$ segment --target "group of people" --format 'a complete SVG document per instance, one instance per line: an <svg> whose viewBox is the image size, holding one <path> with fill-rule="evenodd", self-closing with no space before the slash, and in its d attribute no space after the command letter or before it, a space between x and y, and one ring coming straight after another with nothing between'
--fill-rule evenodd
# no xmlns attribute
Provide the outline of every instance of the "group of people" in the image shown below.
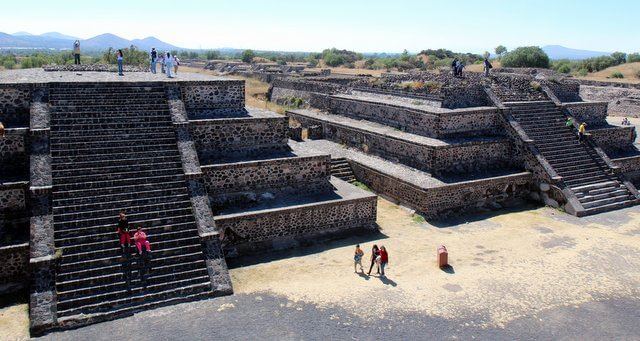
<svg viewBox="0 0 640 341"><path fill-rule="evenodd" d="M138 226L132 236L131 225L125 211L121 211L118 218L116 232L118 236L122 256L124 257L125 263L124 262L125 277L128 284L130 281L130 272L131 270L129 266L132 243L136 247L138 256L138 270L141 283L146 287L146 278L150 270L151 246L146 233L142 226Z"/></svg>
<svg viewBox="0 0 640 341"><path fill-rule="evenodd" d="M621 125L626 126L632 125L631 124L631 123L627 117L624 117L622 120Z"/></svg>
<svg viewBox="0 0 640 341"><path fill-rule="evenodd" d="M172 72L173 70L173 74L177 74L180 61L178 57L174 55L167 51L163 54L158 54L155 48L152 48L150 52L150 70L153 74L157 74L157 64L160 63L161 65L161 72L166 74L168 78L173 78Z"/></svg>
<svg viewBox="0 0 640 341"><path fill-rule="evenodd" d="M387 267L389 260L388 253L384 245L379 247L375 244L372 247L370 258L370 267L366 275L371 275L371 270L372 272L374 266L376 266L376 273L383 277L385 276L385 268ZM364 269L362 264L362 260L364 257L364 253L359 244L356 247L354 255L354 272L357 273L357 269L358 265L363 275L364 273Z"/></svg>
<svg viewBox="0 0 640 341"><path fill-rule="evenodd" d="M579 142L582 142L585 136L586 132L587 123L586 122L582 122L578 127L578 136ZM574 127L574 123L573 118L569 117L566 122L565 125L570 128Z"/></svg>
<svg viewBox="0 0 640 341"><path fill-rule="evenodd" d="M455 76L453 77L462 77L463 70L465 66L461 61L456 58L453 59L451 66L453 75Z"/></svg>

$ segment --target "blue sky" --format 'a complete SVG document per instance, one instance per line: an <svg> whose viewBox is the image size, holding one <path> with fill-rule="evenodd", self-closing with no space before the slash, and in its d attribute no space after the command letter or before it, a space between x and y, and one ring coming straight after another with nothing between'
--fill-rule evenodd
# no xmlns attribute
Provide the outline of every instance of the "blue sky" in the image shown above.
<svg viewBox="0 0 640 341"><path fill-rule="evenodd" d="M292 51L318 51L328 47L346 48L363 52L399 52L405 49L415 52L428 48L446 48L458 51L480 52L493 49L499 43L511 48L519 46L556 44L574 48L607 51L621 50L627 52L640 51L640 30L639 26L640 0L541 0L535 1L513 0L440 1L424 0L278 0L181 0L177 1L115 0L90 1L44 0L2 1L1 8L0 32L11 33L25 31L38 34L50 31L55 31L84 38L107 32L113 33L129 39L153 36L178 46L190 48L215 48L226 47Z"/></svg>

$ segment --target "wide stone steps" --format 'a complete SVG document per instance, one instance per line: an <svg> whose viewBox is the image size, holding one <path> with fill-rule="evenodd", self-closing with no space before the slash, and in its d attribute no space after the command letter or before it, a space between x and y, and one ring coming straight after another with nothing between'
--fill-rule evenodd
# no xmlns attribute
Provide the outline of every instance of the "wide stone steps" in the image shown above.
<svg viewBox="0 0 640 341"><path fill-rule="evenodd" d="M53 144L58 144L62 145L66 144L83 143L95 143L104 141L107 142L121 140L139 141L144 140L151 140L169 138L175 138L175 132L165 129L161 130L163 131L144 131L138 130L133 133L120 133L114 132L114 134L90 135L82 135L66 136L62 138L50 138L50 142Z"/></svg>
<svg viewBox="0 0 640 341"><path fill-rule="evenodd" d="M179 202L187 202L191 199L184 189L183 191L149 192L145 197L135 193L122 199L114 198L108 201L89 201L83 202L77 201L72 204L64 201L54 200L54 214L62 214L79 212L97 210L105 210L109 209L120 210L125 210L130 207L134 207L155 204Z"/></svg>
<svg viewBox="0 0 640 341"><path fill-rule="evenodd" d="M66 192L92 189L97 190L108 190L115 187L120 187L133 185L152 184L156 184L166 182L170 182L182 180L184 179L184 175L172 172L172 174L166 175L132 177L123 179L105 180L78 183L60 184L56 184L54 181L53 189L54 193L61 192Z"/></svg>
<svg viewBox="0 0 640 341"><path fill-rule="evenodd" d="M142 146L146 146L153 145L158 143L163 145L166 144L171 144L171 142L175 142L175 136L164 135L153 139L131 138L132 137L117 138L109 140L106 139L96 140L85 139L80 141L62 142L55 141L51 144L51 148L55 150L69 150L86 149L107 148L122 147L131 145Z"/></svg>
<svg viewBox="0 0 640 341"><path fill-rule="evenodd" d="M356 179L352 169L346 158L336 158L331 160L331 175L340 179L347 182L352 183L356 181Z"/></svg>
<svg viewBox="0 0 640 341"><path fill-rule="evenodd" d="M103 283L89 283L89 286L76 287L69 291L58 291L58 298L60 302L66 302L70 305L73 304L84 305L94 303L98 300L107 297L121 297L126 294L131 294L144 287L139 277L139 270L137 269L131 273L128 281L124 274L108 276L102 276ZM175 272L156 274L147 278L147 286L154 286L158 284L170 282L182 281L190 279L194 279L198 282L202 282L202 279L208 276L207 270L202 267L194 269L175 269Z"/></svg>
<svg viewBox="0 0 640 341"><path fill-rule="evenodd" d="M121 180L144 177L167 176L180 174L181 168L158 168L146 170L135 170L124 172L103 173L98 176L95 174L71 176L59 176L57 183L58 185L73 184L84 184L98 178L104 181L111 180Z"/></svg>
<svg viewBox="0 0 640 341"><path fill-rule="evenodd" d="M90 148L66 149L52 149L51 153L53 157L62 157L85 156L95 155L114 154L124 154L138 152L145 152L152 148L147 145L137 145L120 146L114 147ZM153 151L160 152L173 151L177 151L177 145L171 143L159 144L153 146Z"/></svg>
<svg viewBox="0 0 640 341"><path fill-rule="evenodd" d="M181 198L189 194L181 182L176 182L173 187L168 187L156 189L152 188L138 191L131 191L127 190L113 194L107 194L91 195L69 198L59 198L54 195L53 202L55 208L64 211L75 208L80 209L84 208L88 209L98 207L115 207L133 202L151 202L155 201L159 202L165 198Z"/></svg>
<svg viewBox="0 0 640 341"><path fill-rule="evenodd" d="M78 261L72 262L62 263L58 266L61 272L82 270L83 269L97 268L121 263L123 260L120 255L115 255L113 256L107 256L100 258L83 259ZM188 244L171 248L161 249L152 249L153 259L160 262L173 256L181 256L187 254L197 253L202 251L202 246L199 244Z"/></svg>
<svg viewBox="0 0 640 341"><path fill-rule="evenodd" d="M139 98L135 97L131 98L111 97L89 96L90 98L83 97L82 99L72 98L63 98L59 97L53 98L49 98L50 105L58 107L73 106L80 106L97 107L104 106L127 105L135 105L158 104L166 104L166 101L164 97L156 95L148 96L146 94L144 98ZM99 106L95 104L99 102Z"/></svg>
<svg viewBox="0 0 640 341"><path fill-rule="evenodd" d="M77 124L73 123L56 125L52 126L51 131L61 134L65 134L68 132L74 132L80 130L84 132L86 136L96 131L103 132L108 135L113 130L122 130L126 131L129 129L140 128L144 128L148 130L163 127L168 128L172 127L168 120L164 122L143 122L137 123L119 122L115 122L100 124Z"/></svg>
<svg viewBox="0 0 640 341"><path fill-rule="evenodd" d="M182 165L176 158L171 163L171 160L156 162L150 161L146 161L142 163L132 164L124 164L120 163L117 165L111 165L100 167L91 167L71 169L62 169L53 171L53 176L60 177L80 176L89 175L98 177L101 175L112 173L133 172L137 172L161 169L181 169Z"/></svg>
<svg viewBox="0 0 640 341"><path fill-rule="evenodd" d="M199 297L205 297L210 295L211 287L210 282L199 284L175 287L167 290L158 291L150 286L143 292L133 295L127 295L123 298L115 300L109 300L96 304L72 308L67 310L58 310L58 316L63 317L68 316L81 315L77 318L82 319L85 315L99 313L109 312L109 315L117 315L126 314L130 311L138 311L162 305L171 304L193 300Z"/></svg>
<svg viewBox="0 0 640 341"><path fill-rule="evenodd" d="M60 113L69 113L73 114L82 113L93 113L97 112L118 113L129 115L135 114L139 111L148 111L169 112L169 106L165 103L139 103L141 104L121 105L88 106L86 105L70 105L72 104L55 106L50 109L53 117Z"/></svg>
<svg viewBox="0 0 640 341"><path fill-rule="evenodd" d="M58 219L57 222L64 222L85 219L92 219L107 218L117 216L121 209L116 207L112 207L107 209L90 210L86 210L71 212L61 212L56 209ZM166 210L175 210L185 208L190 208L191 200L184 200L180 201L153 203L137 206L129 206L126 211L131 215Z"/></svg>
<svg viewBox="0 0 640 341"><path fill-rule="evenodd" d="M57 88L50 85L50 98L59 98L63 96L75 96L75 98L82 98L85 96L93 96L93 98L104 97L117 97L124 98L137 96L156 95L164 92L164 88L160 86L154 87L133 87L129 86L123 87L115 87L106 86L99 89L94 89L90 88L85 85L78 85L77 87Z"/></svg>
<svg viewBox="0 0 640 341"><path fill-rule="evenodd" d="M70 298L84 295L79 289L85 290L88 288L102 287L105 283L113 283L110 285L122 284L126 284L125 272L123 268L126 264L122 263L112 267L112 271L106 267L102 269L108 273L91 276L88 272L82 272L82 276L78 275L73 279L58 280L56 287L58 294L67 294ZM200 259L190 260L190 259L183 263L176 263L168 265L158 266L153 269L153 273L148 279L155 278L169 274L188 271L202 270L205 265L204 259L201 255ZM128 264L131 271L130 280L138 279L139 275L138 257L132 255Z"/></svg>
<svg viewBox="0 0 640 341"><path fill-rule="evenodd" d="M163 179L156 181L150 182L148 178L143 183L139 183L132 185L115 186L107 188L100 188L99 192L92 188L85 189L61 190L53 192L53 200L78 199L83 199L87 197L103 198L106 195L109 201L111 197L115 195L126 195L125 198L129 198L133 194L141 192L154 191L166 189L173 189L184 188L184 179L179 179L170 181Z"/></svg>
<svg viewBox="0 0 640 341"><path fill-rule="evenodd" d="M69 137L69 141L85 139L92 140L122 138L132 135L159 134L175 133L173 127L169 125L162 126L151 128L144 126L132 127L125 130L123 129L114 129L92 130L89 131L79 130L62 131L58 132L61 136L65 136ZM52 136L52 141L61 141L56 136Z"/></svg>
<svg viewBox="0 0 640 341"><path fill-rule="evenodd" d="M67 232L72 231L75 233L87 232L87 230L93 230L105 226L111 226L115 225L113 216L95 216L97 217L82 218L54 221L54 225L56 228L56 232ZM146 226L141 222L158 219L169 219L187 216L191 213L191 207L176 207L178 208L166 209L159 209L152 211L147 211L139 213L133 213L129 215L132 222L135 222L136 226L141 225L144 227Z"/></svg>
<svg viewBox="0 0 640 341"><path fill-rule="evenodd" d="M60 126L71 125L101 125L115 122L124 123L135 125L144 125L151 122L162 122L169 123L171 122L171 118L164 115L146 115L144 116L137 116L133 117L127 116L95 117L82 117L64 118L60 117L54 118L51 121Z"/></svg>

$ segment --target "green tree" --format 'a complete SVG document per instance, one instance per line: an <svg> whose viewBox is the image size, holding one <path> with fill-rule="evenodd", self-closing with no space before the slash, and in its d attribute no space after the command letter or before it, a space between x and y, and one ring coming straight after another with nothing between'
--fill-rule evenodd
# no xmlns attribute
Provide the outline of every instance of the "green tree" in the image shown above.
<svg viewBox="0 0 640 341"><path fill-rule="evenodd" d="M615 61L616 65L622 64L626 62L627 58L627 57L626 53L620 52L615 52L611 54L611 56Z"/></svg>
<svg viewBox="0 0 640 341"><path fill-rule="evenodd" d="M494 50L496 54L500 57L507 52L507 48L505 46L501 45L498 45Z"/></svg>
<svg viewBox="0 0 640 341"><path fill-rule="evenodd" d="M215 50L210 50L205 52L205 59L209 60L213 60L220 59L221 57L221 55L219 51Z"/></svg>
<svg viewBox="0 0 640 341"><path fill-rule="evenodd" d="M631 53L627 55L627 62L630 63L636 62L640 62L640 53Z"/></svg>
<svg viewBox="0 0 640 341"><path fill-rule="evenodd" d="M527 47L520 47L504 55L501 60L502 66L509 67L528 67L549 68L549 57L542 49L536 46L529 46Z"/></svg>
<svg viewBox="0 0 640 341"><path fill-rule="evenodd" d="M242 54L241 60L246 63L251 63L255 57L256 56L254 51L249 49L245 50L244 50Z"/></svg>

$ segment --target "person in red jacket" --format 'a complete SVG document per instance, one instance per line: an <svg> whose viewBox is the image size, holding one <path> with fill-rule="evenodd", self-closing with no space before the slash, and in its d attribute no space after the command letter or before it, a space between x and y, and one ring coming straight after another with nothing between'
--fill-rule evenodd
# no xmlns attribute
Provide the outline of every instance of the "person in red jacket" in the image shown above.
<svg viewBox="0 0 640 341"><path fill-rule="evenodd" d="M131 243L130 228L129 222L126 216L125 211L120 211L119 218L117 224L117 233L119 237L120 247L121 245L121 251L123 255L128 256L129 252L129 248Z"/></svg>
<svg viewBox="0 0 640 341"><path fill-rule="evenodd" d="M148 240L147 241L147 236L145 232L143 231L142 226L139 226L133 238L135 241L136 246L140 255L142 255L143 251L143 247L145 248L147 252L150 252L151 250L150 244Z"/></svg>
<svg viewBox="0 0 640 341"><path fill-rule="evenodd" d="M381 246L380 249L380 260L381 276L385 276L385 268L388 263L388 253L385 247L386 246Z"/></svg>

